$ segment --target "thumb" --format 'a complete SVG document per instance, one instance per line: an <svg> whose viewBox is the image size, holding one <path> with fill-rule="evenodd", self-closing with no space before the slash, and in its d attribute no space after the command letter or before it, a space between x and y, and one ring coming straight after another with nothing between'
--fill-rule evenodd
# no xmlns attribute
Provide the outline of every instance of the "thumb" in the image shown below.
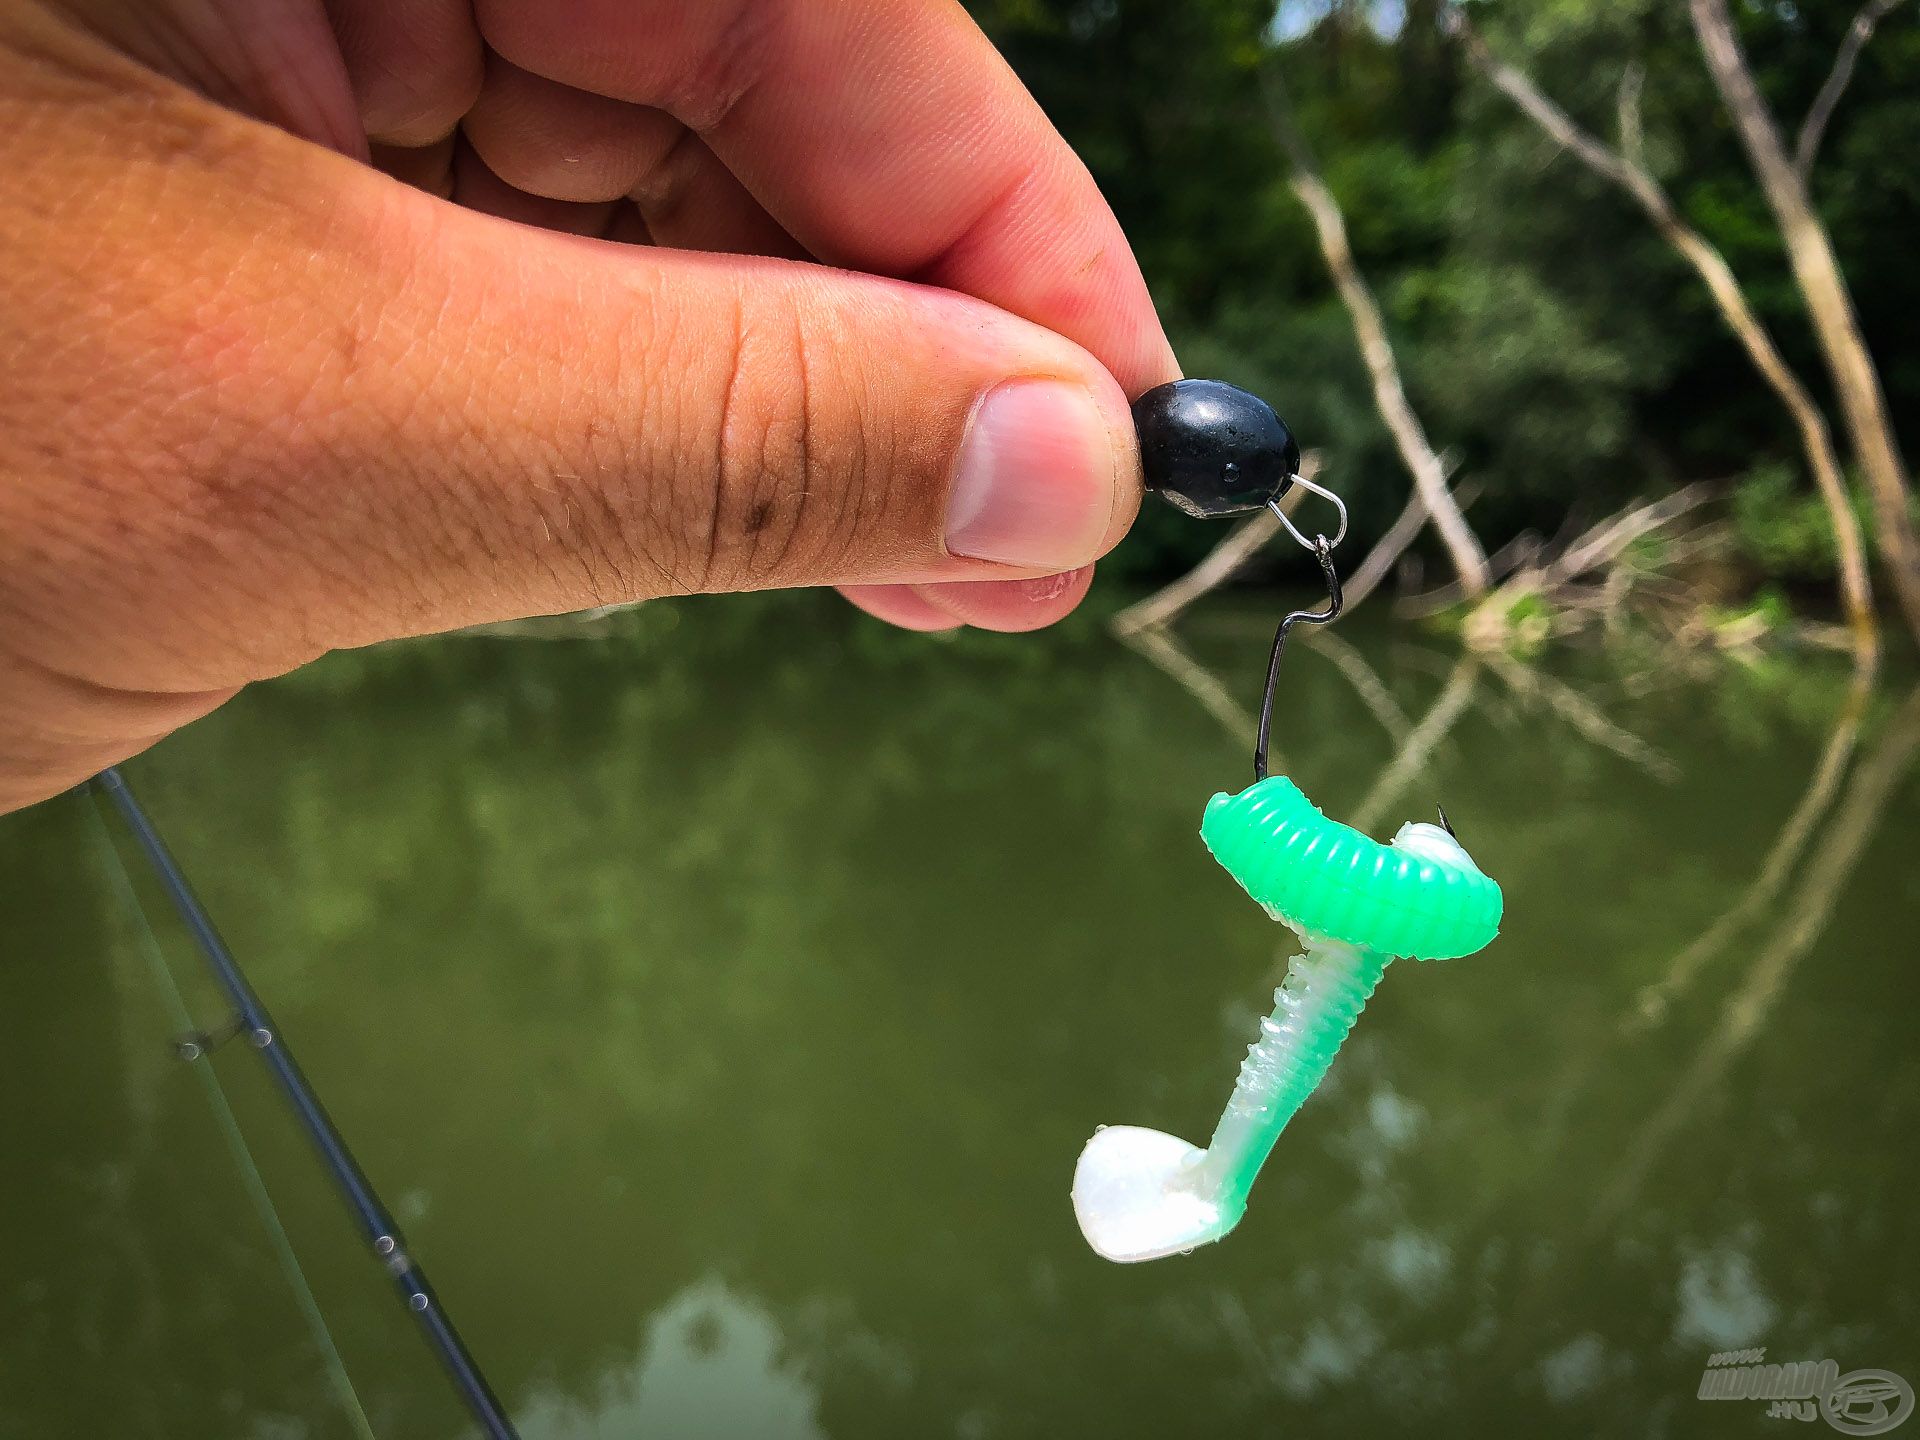
<svg viewBox="0 0 1920 1440"><path fill-rule="evenodd" d="M212 694L284 670L331 649L514 616L690 591L1043 575L1087 564L1118 540L1138 505L1137 465L1125 397L1096 360L1054 334L960 295L790 262L672 252L552 235L459 210L167 86L138 103L40 112L34 151L45 196L7 237L12 339L61 333L59 352L0 421L0 443L33 471L6 502L0 594L10 628L93 687Z"/></svg>

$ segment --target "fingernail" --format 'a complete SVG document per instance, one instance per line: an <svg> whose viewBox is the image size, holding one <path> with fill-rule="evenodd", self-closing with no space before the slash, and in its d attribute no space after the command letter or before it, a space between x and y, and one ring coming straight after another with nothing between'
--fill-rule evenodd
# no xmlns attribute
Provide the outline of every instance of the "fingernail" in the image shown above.
<svg viewBox="0 0 1920 1440"><path fill-rule="evenodd" d="M1005 382L986 392L973 413L961 449L948 505L945 539L949 553L1013 565L1071 569L1096 558L1112 520L1119 467L1110 430L1092 395L1082 387L1049 379Z"/></svg>

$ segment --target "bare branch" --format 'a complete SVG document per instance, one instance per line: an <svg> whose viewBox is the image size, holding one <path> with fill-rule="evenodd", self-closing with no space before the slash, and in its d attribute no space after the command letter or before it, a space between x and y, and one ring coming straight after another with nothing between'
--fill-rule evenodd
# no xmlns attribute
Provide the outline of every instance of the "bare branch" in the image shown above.
<svg viewBox="0 0 1920 1440"><path fill-rule="evenodd" d="M1903 0L1868 0L1853 20L1837 52L1832 68L1805 117L1795 147L1794 168L1803 184L1809 183L1819 148L1832 115L1850 82L1859 57L1878 25Z"/></svg>
<svg viewBox="0 0 1920 1440"><path fill-rule="evenodd" d="M1123 636L1168 623L1192 603L1228 580L1281 529L1279 522L1270 510L1261 510L1234 528L1194 568L1159 590L1118 612L1110 622L1115 632Z"/></svg>
<svg viewBox="0 0 1920 1440"><path fill-rule="evenodd" d="M1597 173L1632 191L1646 203L1638 188L1642 178L1622 157L1573 121L1567 113L1548 98L1528 76L1494 56L1483 39L1457 8L1447 11L1447 24L1451 35L1460 40L1471 62L1547 135Z"/></svg>
<svg viewBox="0 0 1920 1440"><path fill-rule="evenodd" d="M1384 578L1426 524L1429 515L1417 489L1411 494L1399 515L1347 581L1345 589L1345 603L1350 610L1366 599Z"/></svg>
<svg viewBox="0 0 1920 1440"><path fill-rule="evenodd" d="M1880 378L1862 335L1852 298L1825 227L1813 207L1805 185L1787 157L1779 132L1751 74L1725 0L1689 0L1689 9L1698 43L1777 223L1876 514L1875 539L1910 628L1920 637L1920 538L1910 509L1911 485L1889 417Z"/></svg>
<svg viewBox="0 0 1920 1440"><path fill-rule="evenodd" d="M1570 544L1543 571L1543 584L1550 585L1570 581L1616 559L1630 544L1704 504L1714 495L1716 488L1711 482L1695 482L1654 502L1634 506L1598 524Z"/></svg>
<svg viewBox="0 0 1920 1440"><path fill-rule="evenodd" d="M1616 564L1633 542L1672 524L1710 499L1718 488L1710 482L1696 482L1658 500L1636 503L1595 525L1562 546L1534 554L1464 617L1462 635L1474 649L1497 650L1511 642L1517 608L1526 596L1548 597L1559 620L1553 628L1574 628L1597 615L1604 623L1614 624L1634 578ZM1419 601L1432 613L1432 596ZM1587 578L1605 571L1598 582Z"/></svg>
<svg viewBox="0 0 1920 1440"><path fill-rule="evenodd" d="M1367 598L1391 570L1428 521L1429 516L1421 493L1415 489L1398 516L1346 582L1344 588L1345 605L1349 611ZM1479 487L1471 483L1453 495L1464 514L1478 497ZM1489 560L1489 580L1494 579Z"/></svg>
<svg viewBox="0 0 1920 1440"><path fill-rule="evenodd" d="M1671 1086L1669 1098L1648 1120L1628 1152L1608 1168L1612 1177L1595 1208L1590 1225L1595 1234L1609 1227L1634 1196L1659 1154L1686 1119L1699 1114L1703 1096L1722 1081L1730 1064L1749 1046L1801 960L1819 938L1880 825L1888 803L1907 777L1920 744L1920 689L1910 695L1871 751L1862 758L1804 865L1798 868L1795 886L1783 906L1783 918L1753 962L1742 985L1726 1000L1720 1021L1702 1043L1691 1066Z"/></svg>
<svg viewBox="0 0 1920 1440"><path fill-rule="evenodd" d="M1448 25L1474 66L1565 151L1628 193L1641 207L1657 231L1696 271L1750 360L1794 420L1807 462L1835 535L1841 595L1857 651L1876 651L1878 642L1863 541L1824 416L1751 307L1725 258L1707 239L1682 219L1670 198L1649 170L1631 162L1579 126L1524 73L1496 57L1460 11L1448 10Z"/></svg>
<svg viewBox="0 0 1920 1440"><path fill-rule="evenodd" d="M1525 568L1536 564L1546 545L1536 532L1527 531L1516 536L1489 556L1489 570L1496 584ZM1430 591L1403 596L1396 601L1395 613L1405 618L1422 619L1437 615L1461 603L1464 597L1457 584L1450 583Z"/></svg>
<svg viewBox="0 0 1920 1440"><path fill-rule="evenodd" d="M1263 80L1274 132L1292 162L1291 188L1311 215L1326 265L1348 314L1371 380L1377 406L1463 584L1470 594L1478 595L1488 588L1485 552L1446 489L1446 470L1407 398L1396 359L1379 308L1353 256L1340 208L1315 168L1311 154L1295 128L1278 81L1269 74Z"/></svg>
<svg viewBox="0 0 1920 1440"><path fill-rule="evenodd" d="M1644 69L1636 61L1626 68L1617 94L1617 120L1622 154L1628 165L1637 170L1646 171L1642 99L1644 84Z"/></svg>

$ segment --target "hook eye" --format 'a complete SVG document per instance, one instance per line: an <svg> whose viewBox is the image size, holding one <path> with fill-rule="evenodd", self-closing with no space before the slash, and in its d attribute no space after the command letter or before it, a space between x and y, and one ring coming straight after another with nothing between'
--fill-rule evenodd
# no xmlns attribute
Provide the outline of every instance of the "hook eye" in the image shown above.
<svg viewBox="0 0 1920 1440"><path fill-rule="evenodd" d="M1332 539L1327 542L1330 548L1339 544L1346 536L1348 525L1348 512L1343 500L1334 492L1297 473L1290 477L1291 483L1320 496L1333 504L1338 514L1338 528ZM1310 552L1319 548L1297 528L1276 499L1268 501L1268 506L1296 542Z"/></svg>

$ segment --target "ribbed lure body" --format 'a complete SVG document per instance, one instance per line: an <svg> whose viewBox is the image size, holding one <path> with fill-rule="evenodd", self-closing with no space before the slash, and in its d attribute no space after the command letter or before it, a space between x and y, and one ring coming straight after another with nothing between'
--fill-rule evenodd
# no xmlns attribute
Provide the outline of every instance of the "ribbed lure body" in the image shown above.
<svg viewBox="0 0 1920 1440"><path fill-rule="evenodd" d="M1430 959L1456 958L1479 951L1496 936L1502 912L1501 890L1445 831L1431 825L1407 824L1391 845L1386 845L1327 817L1286 776L1272 776L1235 795L1216 794L1206 808L1200 834L1216 858L1267 911L1305 936L1335 938L1385 955Z"/></svg>
<svg viewBox="0 0 1920 1440"><path fill-rule="evenodd" d="M1243 1061L1231 1096L1207 1148L1207 1167L1218 1183L1222 1206L1243 1212L1247 1193L1283 1129L1325 1077L1339 1048L1383 974L1390 957L1340 941L1317 940L1291 961L1284 984L1274 991L1275 1009L1261 1021L1261 1033Z"/></svg>

